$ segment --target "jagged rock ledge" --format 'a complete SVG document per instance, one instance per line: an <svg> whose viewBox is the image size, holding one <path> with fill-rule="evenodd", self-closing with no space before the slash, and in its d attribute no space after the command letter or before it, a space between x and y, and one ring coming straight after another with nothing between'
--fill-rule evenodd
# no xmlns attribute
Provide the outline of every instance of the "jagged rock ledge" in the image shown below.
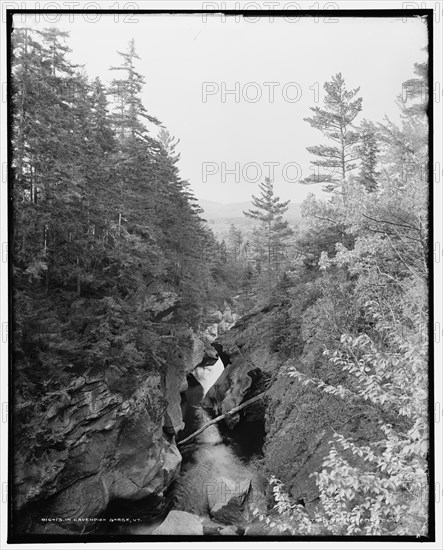
<svg viewBox="0 0 443 550"><path fill-rule="evenodd" d="M277 364L275 357L269 353L267 344L272 328L269 322L269 308L263 308L241 318L226 332L219 336L213 345L217 350L225 366L224 371L205 397L204 406L214 411L217 415L226 413L246 400L263 391L269 379ZM239 421L240 416L236 414L229 417L226 421L230 427L234 427ZM262 404L257 403L254 408L262 408ZM246 413L251 414L252 408Z"/></svg>
<svg viewBox="0 0 443 550"><path fill-rule="evenodd" d="M79 518L93 518L103 513L111 500L115 498L137 500L154 495L161 496L180 468L181 456L172 439L163 431L165 412L167 404L163 394L160 376L156 374L135 377L133 383L137 388L127 397L110 389L112 382L112 373L106 372L89 372L85 375L77 378L54 400L41 421L41 438L52 437L53 445L46 447L41 456L35 457L39 447L20 446L20 451L16 457L15 479L17 500L17 509L26 508L31 511L26 520L33 523L32 529L36 532L52 529L53 524L46 527L40 518L47 517L65 521L60 525L70 530L84 529L85 525L74 522Z"/></svg>

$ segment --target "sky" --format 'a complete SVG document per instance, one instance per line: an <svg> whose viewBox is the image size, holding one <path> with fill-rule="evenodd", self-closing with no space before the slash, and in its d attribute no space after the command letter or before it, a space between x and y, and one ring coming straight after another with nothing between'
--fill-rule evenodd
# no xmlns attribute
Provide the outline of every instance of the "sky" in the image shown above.
<svg viewBox="0 0 443 550"><path fill-rule="evenodd" d="M272 177L278 195L283 199L299 203L311 192L321 195L321 185L307 186L297 182L312 173L311 156L306 147L324 142L319 132L302 119L311 115L310 107L321 106L324 96L323 84L340 71L349 89L360 86L359 94L363 99L363 109L357 120L382 121L385 115L398 121L397 96L402 93L402 83L413 76L413 64L426 60L427 28L420 18L395 19L391 18L302 18L294 20L264 17L258 21L239 17L224 18L220 15L112 15L102 14L41 15L38 22L35 15L27 14L24 22L19 14L15 16L15 25L43 28L54 26L70 32L71 61L84 66L89 75L109 82L115 74L108 68L122 61L116 51L125 51L130 38L134 38L139 60L137 69L147 79L142 98L148 112L158 118L174 137L181 139L177 149L181 155L179 165L181 176L189 181L197 198L225 203L248 201L258 190L258 185L267 175Z"/></svg>

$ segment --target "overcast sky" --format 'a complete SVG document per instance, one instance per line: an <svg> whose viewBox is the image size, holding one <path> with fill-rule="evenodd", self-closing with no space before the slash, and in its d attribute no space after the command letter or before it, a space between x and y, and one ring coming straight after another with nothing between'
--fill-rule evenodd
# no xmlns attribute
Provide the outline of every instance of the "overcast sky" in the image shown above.
<svg viewBox="0 0 443 550"><path fill-rule="evenodd" d="M258 180L272 173L278 194L284 199L301 202L309 192L319 192L318 186L306 186L293 182L310 174L310 156L305 147L321 142L321 134L302 119L311 115L309 107L322 104L323 83L340 71L350 89L359 86L364 108L360 117L379 122L386 115L395 120L399 117L395 99L402 91L402 83L412 76L414 63L426 60L427 27L420 19L338 18L328 22L311 18L292 21L264 18L258 22L235 17L223 20L221 16L181 15L156 16L136 14L134 22L124 21L130 16L98 14L96 22L88 22L80 15L48 15L37 23L34 16L28 14L24 24L18 15L14 24L43 27L57 26L70 32L71 59L76 63L83 64L91 77L100 76L106 83L115 75L108 68L121 63L117 51L125 51L129 40L134 37L140 59L138 69L146 79L143 100L148 112L160 119L173 136L179 138L180 166L182 177L189 180L197 198L227 203L249 200L258 187Z"/></svg>

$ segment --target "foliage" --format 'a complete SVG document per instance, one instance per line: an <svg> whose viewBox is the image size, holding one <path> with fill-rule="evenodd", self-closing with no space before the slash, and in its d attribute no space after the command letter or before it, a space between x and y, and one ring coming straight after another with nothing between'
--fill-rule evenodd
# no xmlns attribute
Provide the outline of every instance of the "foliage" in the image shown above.
<svg viewBox="0 0 443 550"><path fill-rule="evenodd" d="M275 498L274 509L263 519L272 527L295 534L374 535L423 535L427 533L428 457L427 408L428 400L428 212L427 149L428 125L424 112L427 97L425 65L415 65L415 77L406 83L408 93L399 99L402 124L364 122L358 127L354 124L363 107L358 88L348 91L341 73L325 84L326 96L323 108L315 107L308 121L333 143L308 148L317 158L315 165L330 172L304 181L327 183L330 194L326 201L309 197L302 207L308 230L296 235L283 218L288 203L275 195L273 183L266 178L246 215L259 224L251 238L232 225L226 242L218 243L203 221L200 209L178 169L178 143L141 102L140 95L144 80L136 67L139 59L132 41L114 71L119 73L108 90L98 79L92 81L68 60L67 34L55 30L15 29L13 34L12 127L13 179L14 361L17 407L23 416L24 442L55 396L63 392L72 378L92 368L113 370L121 366L127 379L115 382L111 391L130 391L134 373L164 370L170 361L178 361L180 339L169 337L204 323L204 311L231 299L241 289L243 303L263 310L262 322L272 328L264 345L280 366L273 379L278 394L269 399L264 464L270 474ZM312 440L327 432L332 438L320 467L312 473L318 489L319 503L314 514L293 500L294 453L310 453ZM61 443L38 431L41 442L32 444L45 449ZM291 466L278 472L271 469L284 461Z"/></svg>
<svg viewBox="0 0 443 550"><path fill-rule="evenodd" d="M275 503L273 506L273 512L269 515L264 514L263 511L255 508L252 514L265 523L270 529L275 528L281 533L295 535L316 535L320 534L319 528L311 519L307 513L303 505L299 504L293 503L288 495L284 490L284 487L281 481L272 475L269 481L272 488Z"/></svg>
<svg viewBox="0 0 443 550"><path fill-rule="evenodd" d="M406 101L399 99L403 123L399 127L388 120L381 126L364 121L348 143L341 142L342 151L352 150L360 155L360 175L350 173L356 166L342 164L341 184L336 183L327 202L309 197L302 206L309 228L296 244L299 257L290 275L292 282L282 313L289 312L283 329L279 329L278 348L293 348L294 352L280 369L282 395L275 395L268 411L268 436L265 458L277 503L267 517L266 522L294 534L373 535L426 535L428 527L428 358L428 183L425 177L427 164L427 123L424 117L423 97L427 97L424 66L417 65L417 78L406 83L411 89ZM309 439L324 430L333 436L320 468L312 472L320 499L315 511L305 512L290 495L294 491L293 478L299 472L285 467L279 472L272 469L274 465L282 466L284 462L275 460L275 449L289 461L288 431L292 434L294 450L309 449ZM334 133L331 114L315 108L316 117L307 121L325 131ZM340 152L322 147L311 151L324 156L320 166L335 166L331 159ZM362 105L353 99L357 89L346 94L347 101L354 102L348 119L350 128ZM342 80L335 79L327 88L331 93L344 86ZM366 420L367 430L355 429L362 418ZM269 437L278 438L285 433L285 441L269 441ZM304 431L306 421L309 425L309 434ZM282 482L289 487L283 492ZM331 407L341 401L343 406Z"/></svg>
<svg viewBox="0 0 443 550"><path fill-rule="evenodd" d="M360 183L369 191L374 191L377 186L377 180L379 176L379 172L377 170L377 155L380 150L378 143L375 126L367 121L363 121L360 128L360 134L361 136L358 148L359 155L361 160L359 178Z"/></svg>
<svg viewBox="0 0 443 550"><path fill-rule="evenodd" d="M258 275L262 273L263 277L267 282L269 292L272 284L278 276L286 256L286 252L288 244L288 239L293 233L287 221L282 218L286 211L290 201L280 201L280 197L275 195L273 182L269 178L265 178L265 182L260 184L261 196L253 196L253 205L255 208L243 213L248 217L260 223L255 229L252 241L252 245L254 253L253 259Z"/></svg>
<svg viewBox="0 0 443 550"><path fill-rule="evenodd" d="M355 162L358 158L356 146L360 138L359 133L355 128L353 123L362 108L362 98L356 98L360 88L348 90L342 75L339 73L332 77L331 81L324 84L325 93L324 108L316 107L311 108L315 116L305 119L313 127L321 131L323 135L332 141L333 145L322 145L307 147L308 151L320 158L311 162L316 168L326 171L314 174L304 179L302 183L326 183L326 190L331 191L337 187L345 184L346 177L357 166Z"/></svg>
<svg viewBox="0 0 443 550"><path fill-rule="evenodd" d="M83 70L69 62L68 33L53 29L40 31L24 28L13 31L12 93L13 111L13 206L14 232L12 238L14 277L14 343L17 402L31 401L40 414L47 395L67 386L72 378L93 367L104 371L121 365L127 373L162 369L177 341L167 345L165 338L175 329L198 328L206 304L231 296L234 283L223 270L219 271L215 251L218 245L200 217L200 210L177 168L177 142L163 127L154 138L160 122L143 106L140 97L145 78L136 70L139 60L133 40L125 53L121 53L122 63L111 70L118 74L108 90L99 79L89 80ZM173 294L174 304L162 306L164 296Z"/></svg>

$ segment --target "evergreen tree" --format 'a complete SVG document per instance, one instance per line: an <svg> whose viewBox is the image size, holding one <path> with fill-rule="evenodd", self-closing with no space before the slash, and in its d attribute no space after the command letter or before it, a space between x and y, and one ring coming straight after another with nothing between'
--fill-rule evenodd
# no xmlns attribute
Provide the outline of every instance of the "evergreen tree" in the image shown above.
<svg viewBox="0 0 443 550"><path fill-rule="evenodd" d="M347 90L343 76L339 73L332 77L331 81L324 84L325 93L324 108L312 107L314 116L304 119L313 127L321 131L324 136L334 143L334 145L323 145L307 147L308 151L319 158L311 163L320 170L325 169L326 171L311 175L303 180L303 183L326 183L325 189L330 192L337 187L343 186L349 172L356 168L357 164L355 162L359 158L355 148L359 140L359 135L353 123L362 108L362 99L356 97L360 88Z"/></svg>
<svg viewBox="0 0 443 550"><path fill-rule="evenodd" d="M380 151L376 130L373 124L366 121L364 121L360 127L361 140L358 148L359 156L361 161L358 179L361 184L370 192L374 191L377 187L377 180L379 173L377 170L377 155Z"/></svg>
<svg viewBox="0 0 443 550"><path fill-rule="evenodd" d="M145 83L145 79L140 73L136 71L135 62L140 59L135 50L135 44L133 38L129 44L127 52L118 52L123 59L122 65L109 68L113 71L122 71L125 73L124 77L115 79L111 83L109 93L113 95L116 106L116 110L114 114L114 120L115 126L119 133L121 139L128 136L135 138L136 136L146 138L146 127L140 119L143 118L155 125L160 125L160 122L153 116L148 113L141 100L140 95L142 88Z"/></svg>
<svg viewBox="0 0 443 550"><path fill-rule="evenodd" d="M159 330L152 325L152 314L143 299L155 287L173 289L177 296L172 323L187 327L197 325L203 304L214 289L211 258L216 248L214 237L206 228L187 182L181 179L176 165L178 157L174 150L177 143L165 131L160 133L158 141L149 136L140 119L147 113L140 100L142 79L134 69L135 52L132 44L121 68L126 70L126 78L121 79L127 91L122 118L109 112L105 90L98 78L92 82L69 61L65 34L52 29L40 32L15 28L13 36L13 199L14 233L12 239L14 270L15 339L17 366L17 389L20 399L28 399L37 406L39 398L50 390L57 391L69 382L70 368L81 372L96 364L121 364L127 369L158 365ZM150 122L156 124L154 117L146 116Z"/></svg>
<svg viewBox="0 0 443 550"><path fill-rule="evenodd" d="M180 160L180 154L176 152L176 148L179 144L180 140L175 138L171 135L167 129L162 127L158 135L158 139L161 144L171 160L174 165Z"/></svg>
<svg viewBox="0 0 443 550"><path fill-rule="evenodd" d="M243 241L243 236L241 230L235 226L236 225L231 224L229 229L228 236L228 247L229 253L235 263L239 260Z"/></svg>
<svg viewBox="0 0 443 550"><path fill-rule="evenodd" d="M256 209L243 212L247 217L259 222L258 235L258 239L265 252L264 252L269 273L272 268L278 269L284 254L287 238L293 233L287 221L283 219L283 215L287 210L290 200L281 202L279 197L274 194L274 188L273 183L269 178L265 178L265 181L259 185L261 192L260 196L253 196L253 205ZM261 264L263 251L258 249L257 259Z"/></svg>

